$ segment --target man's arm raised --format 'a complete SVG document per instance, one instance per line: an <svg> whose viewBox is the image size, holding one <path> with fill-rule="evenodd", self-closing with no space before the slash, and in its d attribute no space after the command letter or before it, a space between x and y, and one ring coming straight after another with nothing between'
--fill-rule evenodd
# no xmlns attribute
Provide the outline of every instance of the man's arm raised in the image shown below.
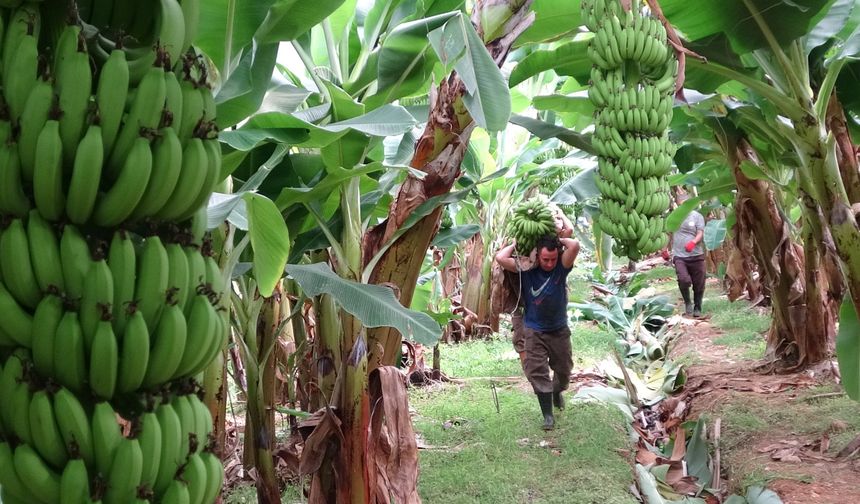
<svg viewBox="0 0 860 504"><path fill-rule="evenodd" d="M495 256L495 259L503 269L512 272L518 272L516 261L512 256L515 246L514 242L500 249Z"/></svg>
<svg viewBox="0 0 860 504"><path fill-rule="evenodd" d="M560 242L564 248L561 258L562 265L566 268L572 268L580 248L579 242L577 240L570 238L561 238Z"/></svg>

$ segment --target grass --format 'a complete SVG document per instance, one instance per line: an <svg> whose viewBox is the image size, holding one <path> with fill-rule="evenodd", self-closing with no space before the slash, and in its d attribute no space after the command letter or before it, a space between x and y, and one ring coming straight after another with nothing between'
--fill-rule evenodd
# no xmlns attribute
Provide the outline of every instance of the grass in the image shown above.
<svg viewBox="0 0 860 504"><path fill-rule="evenodd" d="M743 359L750 360L760 359L764 356L766 345L764 334L770 326L771 318L769 314L763 314L742 300L731 302L716 288L709 286L706 290L703 302L703 311L710 316L710 323L716 328L722 331L723 335L714 339L713 343L731 348L733 356Z"/></svg>
<svg viewBox="0 0 860 504"><path fill-rule="evenodd" d="M789 478L804 481L809 477L803 474L786 474L773 472L761 466L760 461L748 460L748 444L768 434L791 433L812 439L819 437L825 432L830 433L830 447L826 454L833 456L860 433L860 404L844 396L816 398L819 394L837 392L841 389L835 385L805 389L789 404L779 403L737 395L729 395L717 413L722 417L723 431L722 447L733 473L741 476L731 478L740 488L755 483L761 484L777 478ZM840 426L834 431L834 425Z"/></svg>
<svg viewBox="0 0 860 504"><path fill-rule="evenodd" d="M256 489L254 485L250 484L242 484L232 489L224 498L223 502L226 504L249 504L258 502ZM282 496L281 499L282 504L296 504L306 502L306 500L300 495L297 487L292 486L288 486Z"/></svg>
<svg viewBox="0 0 860 504"><path fill-rule="evenodd" d="M416 429L430 448L420 452L419 492L425 504L522 503L635 503L627 488L631 481L630 463L617 450L629 448L623 417L615 408L593 404L569 404L567 410L558 414L556 430L546 434L540 428L541 419L535 396L517 384L496 387L499 409L497 414L490 380L478 380L463 386L448 385L440 389L412 389L409 400L419 413L414 419Z"/></svg>

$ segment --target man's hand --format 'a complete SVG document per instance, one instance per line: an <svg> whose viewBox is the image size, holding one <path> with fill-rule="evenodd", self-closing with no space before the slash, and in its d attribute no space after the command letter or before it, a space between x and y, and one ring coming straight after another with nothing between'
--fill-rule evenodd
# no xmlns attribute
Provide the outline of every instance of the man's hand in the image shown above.
<svg viewBox="0 0 860 504"><path fill-rule="evenodd" d="M564 213L557 205L553 205L553 211L557 234L559 238L570 238L573 234L573 227L572 223Z"/></svg>
<svg viewBox="0 0 860 504"><path fill-rule="evenodd" d="M670 254L668 249L666 248L664 248L661 252L661 257L666 261L668 261L670 258Z"/></svg>
<svg viewBox="0 0 860 504"><path fill-rule="evenodd" d="M696 247L696 243L694 240L690 240L685 246L685 249L688 253L694 251L692 250Z"/></svg>

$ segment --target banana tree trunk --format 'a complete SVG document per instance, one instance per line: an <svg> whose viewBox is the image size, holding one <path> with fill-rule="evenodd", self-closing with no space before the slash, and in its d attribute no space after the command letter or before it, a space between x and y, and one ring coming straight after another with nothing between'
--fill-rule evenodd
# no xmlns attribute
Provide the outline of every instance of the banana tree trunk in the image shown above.
<svg viewBox="0 0 860 504"><path fill-rule="evenodd" d="M857 153L848 130L844 110L835 93L829 102L828 106L826 123L829 131L833 133L836 140L837 150L837 162L848 200L852 204L860 203L860 164L858 164Z"/></svg>
<svg viewBox="0 0 860 504"><path fill-rule="evenodd" d="M465 247L466 264L461 304L465 310L466 318L472 317L474 320L466 325L472 329L465 337L470 338L476 336L476 330L482 322L481 308L483 289L483 285L487 279L483 274L483 257L484 253L483 240L479 232L466 242ZM471 316L471 312L476 315Z"/></svg>
<svg viewBox="0 0 860 504"><path fill-rule="evenodd" d="M741 172L740 163L745 160L757 163L757 157L753 149L744 139L737 145L732 161L733 172L738 188L736 212L740 226L751 231L758 266L768 283L772 302L773 320L767 336L767 354L776 359L781 367L796 368L816 363L826 358L831 350L835 333L835 315L839 305L826 297L828 281L821 268L822 249L815 244L822 242L815 237L815 230L810 224L810 215L805 215L804 247L795 242L791 233L791 224L785 220L770 186L766 181L749 179Z"/></svg>
<svg viewBox="0 0 860 504"><path fill-rule="evenodd" d="M850 139L845 138L837 139L834 132L826 131L827 117L824 123L820 122L811 103L802 102L806 108L803 118L792 122L798 137L792 139L796 150L801 160L801 165L798 171L801 191L810 196L822 218L822 228L827 230L832 237L835 250L839 258L846 286L856 310L860 311L860 226L849 195L856 197L857 178L853 172L853 164L840 166L839 161L849 157ZM844 122L844 117L837 105L835 96L830 96L827 110L831 124Z"/></svg>
<svg viewBox="0 0 860 504"><path fill-rule="evenodd" d="M471 133L475 125L463 102L465 87L458 75L454 73L441 82L435 93L426 127L417 144L410 166L427 173L422 179L410 175L400 188L386 221L369 231L364 237L363 258L365 265L402 225L413 211L429 198L449 192L460 175L460 166L466 151ZM442 209L438 208L405 233L387 250L370 275L370 284L392 284L400 287L400 301L405 307L410 305L425 254L437 230ZM488 42L486 47L496 64L502 66L515 40L533 22L534 13L530 11L532 0L527 0L513 10L506 27L508 31L504 36ZM372 370L377 364L394 365L399 354L401 335L395 329L379 328L368 331ZM472 20L481 34L481 18L499 5L486 5L494 2L478 2L473 9ZM514 1L508 0L508 5L515 5Z"/></svg>
<svg viewBox="0 0 860 504"><path fill-rule="evenodd" d="M248 409L246 414L245 437L245 454L244 459L246 466L252 466L257 470L259 477L257 484L259 502L280 502L280 486L274 466L273 451L276 434L274 417L276 393L276 367L277 361L275 349L278 344L282 323L285 318L283 310L284 299L282 286L279 281L270 297L264 300L257 326L257 351L255 357L259 366L255 369L257 375L253 381L249 375L248 386ZM249 444L248 439L254 440Z"/></svg>

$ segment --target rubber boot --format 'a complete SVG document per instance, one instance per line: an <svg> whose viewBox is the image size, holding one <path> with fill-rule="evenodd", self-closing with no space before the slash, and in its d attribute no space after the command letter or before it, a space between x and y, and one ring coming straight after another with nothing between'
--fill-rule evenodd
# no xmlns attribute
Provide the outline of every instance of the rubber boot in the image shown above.
<svg viewBox="0 0 860 504"><path fill-rule="evenodd" d="M565 403L562 391L554 391L552 397L554 407L562 411L565 409Z"/></svg>
<svg viewBox="0 0 860 504"><path fill-rule="evenodd" d="M693 317L702 317L702 304L703 292L694 292L694 298Z"/></svg>
<svg viewBox="0 0 860 504"><path fill-rule="evenodd" d="M693 311L693 305L690 299L690 289L689 285L682 286L684 287L679 287L681 294L685 304L685 315L690 316Z"/></svg>
<svg viewBox="0 0 860 504"><path fill-rule="evenodd" d="M546 431L553 430L554 428L554 418L552 410L552 392L546 393L537 393L537 395L544 421L542 428Z"/></svg>

